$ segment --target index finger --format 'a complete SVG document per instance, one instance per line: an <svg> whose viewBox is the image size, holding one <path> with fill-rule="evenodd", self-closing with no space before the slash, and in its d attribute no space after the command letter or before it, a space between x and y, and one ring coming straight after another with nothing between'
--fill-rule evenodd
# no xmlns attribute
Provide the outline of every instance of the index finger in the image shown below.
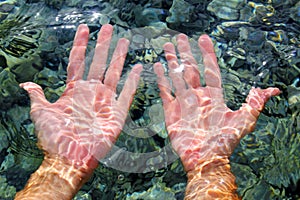
<svg viewBox="0 0 300 200"><path fill-rule="evenodd" d="M216 56L214 51L214 47L212 42L209 36L207 35L203 35L199 37L198 44L200 48L200 50L202 54L203 59L203 63L205 67L205 72L204 70L205 76L205 81L207 86L215 87L217 88L221 88L221 76L219 67Z"/></svg>

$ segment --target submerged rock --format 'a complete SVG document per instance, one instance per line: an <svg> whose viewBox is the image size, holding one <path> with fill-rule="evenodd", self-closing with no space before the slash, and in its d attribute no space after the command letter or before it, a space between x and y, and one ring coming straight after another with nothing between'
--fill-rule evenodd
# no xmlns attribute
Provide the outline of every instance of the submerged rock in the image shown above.
<svg viewBox="0 0 300 200"><path fill-rule="evenodd" d="M240 195L247 199L254 199L261 195L269 199L281 199L288 196L290 192L294 193L297 189L297 185L300 177L300 159L299 155L300 151L300 142L299 128L294 126L299 120L299 115L286 116L282 118L268 117L262 113L255 132L251 133L243 139L231 158L233 168L233 172L237 174L237 184L242 186L238 188ZM268 111L268 103L266 109ZM246 167L250 165L250 169Z"/></svg>
<svg viewBox="0 0 300 200"><path fill-rule="evenodd" d="M290 14L291 18L293 18L296 22L300 23L300 2L298 2L295 6L290 9Z"/></svg>
<svg viewBox="0 0 300 200"><path fill-rule="evenodd" d="M3 199L13 199L16 193L16 189L12 186L8 185L7 180L4 176L0 176L0 198Z"/></svg>
<svg viewBox="0 0 300 200"><path fill-rule="evenodd" d="M254 86L264 88L271 86L279 87L283 92L281 96L272 98L266 106L254 132L243 139L231 158L231 165L237 181L239 194L245 199L298 199L297 189L299 185L299 135L300 129L299 108L299 78L300 74L299 63L300 42L299 35L299 1L250 1L234 0L226 1L191 0L157 1L153 0L131 1L102 0L42 1L4 1L0 2L0 37L0 79L1 85L0 102L1 106L0 147L1 156L0 199L11 198L16 190L20 190L31 173L41 160L42 155L35 145L34 128L29 116L29 97L17 87L20 81L34 81L43 86L47 99L54 102L63 91L69 54L76 28L81 23L87 23L91 31L88 55L90 59L100 26L106 23L114 24L115 30L112 46L124 35L132 41L123 74L127 73L133 65L139 62L145 66L140 84L129 113L129 118L122 134L115 145L119 148L111 153L96 170L94 175L78 194L76 199L123 199L130 198L137 199L158 198L183 199L186 182L186 176L180 161L174 156L168 140L160 97L152 67L153 62L159 61L165 64L162 46L164 42L174 42L174 35L164 31L167 27L187 34L196 41L203 31L213 37L221 70L226 102L234 111L244 102L250 88ZM106 167L110 164L127 167L132 171L137 170L142 173L131 173ZM122 154L123 151L142 153L156 152L155 156L143 157L138 154ZM122 88L124 81L122 77L118 90ZM134 31L136 27L145 27L144 30ZM201 66L201 56L197 58ZM199 48L193 44L193 50ZM143 161L142 165L136 161ZM4 193L2 189L11 193Z"/></svg>
<svg viewBox="0 0 300 200"><path fill-rule="evenodd" d="M174 0L171 8L170 9L170 13L171 15L167 17L166 21L171 24L178 23L189 22L192 12L194 8L194 6L193 6L187 2L183 0Z"/></svg>
<svg viewBox="0 0 300 200"><path fill-rule="evenodd" d="M245 0L229 0L225 1L221 0L214 0L210 2L207 7L207 10L211 12L215 15L221 19L228 20L235 20L239 19L240 15L240 10L245 4Z"/></svg>
<svg viewBox="0 0 300 200"><path fill-rule="evenodd" d="M0 97L0 106L1 104L0 110L7 110L15 103L19 102L22 97L24 97L24 94L19 86L19 82L16 79L16 77L8 68L4 69L0 68L0 92L1 90Z"/></svg>
<svg viewBox="0 0 300 200"><path fill-rule="evenodd" d="M152 181L153 186L146 191L140 192L136 192L130 195L130 194L127 195L126 200L137 200L142 199L146 200L157 199L161 199L176 200L174 190L173 192L171 188L166 187L164 183L162 183L162 178L153 178Z"/></svg>
<svg viewBox="0 0 300 200"><path fill-rule="evenodd" d="M13 13L18 9L19 3L17 0L5 0L0 2L0 21L6 18L9 14Z"/></svg>

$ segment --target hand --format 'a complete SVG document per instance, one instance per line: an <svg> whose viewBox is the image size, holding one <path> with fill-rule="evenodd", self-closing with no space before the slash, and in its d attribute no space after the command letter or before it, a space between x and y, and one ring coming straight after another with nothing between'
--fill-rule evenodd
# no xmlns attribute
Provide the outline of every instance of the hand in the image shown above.
<svg viewBox="0 0 300 200"><path fill-rule="evenodd" d="M212 42L208 36L204 35L199 38L198 42L203 58L203 63L205 67L204 78L205 76L206 86L201 86L200 81L200 76L196 62L191 52L190 46L186 35L182 34L177 36L178 52L179 50L181 65L178 61L174 45L171 43L164 44L164 48L169 70L169 75L171 78L175 89L174 96L171 93L172 89L170 84L164 74L164 70L159 62L153 66L158 77L158 84L166 118L165 120L170 139L173 147L180 157L187 172L192 170L200 164L213 162L218 159L227 158L231 155L235 147L239 142L241 138L254 129L256 121L266 102L271 96L280 94L279 89L275 88L262 89L258 88L252 88L246 100L247 103L243 104L239 110L235 111L230 110L224 102L220 71L214 51Z"/></svg>
<svg viewBox="0 0 300 200"><path fill-rule="evenodd" d="M142 65L137 65L132 69L121 93L116 99L116 87L120 78L125 59L128 49L129 41L124 38L120 39L115 50L108 69L105 75L107 57L113 30L112 25L104 25L99 32L98 38L92 63L86 80L82 79L85 68L85 54L88 42L89 34L89 28L85 25L80 25L77 30L69 60L69 64L67 70L67 84L64 92L57 102L53 103L49 103L45 98L42 88L37 84L29 82L20 84L21 87L28 91L31 101L31 116L34 123L39 145L47 155L62 157L67 159L77 166L86 165L92 168L96 167L99 159L103 158L116 140L120 133L124 124L126 116L138 83Z"/></svg>

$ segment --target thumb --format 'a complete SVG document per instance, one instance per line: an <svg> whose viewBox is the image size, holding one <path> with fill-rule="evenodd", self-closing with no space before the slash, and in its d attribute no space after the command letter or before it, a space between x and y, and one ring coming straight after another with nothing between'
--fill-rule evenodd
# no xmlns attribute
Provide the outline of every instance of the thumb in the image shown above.
<svg viewBox="0 0 300 200"><path fill-rule="evenodd" d="M240 130L241 138L243 137L254 130L257 119L263 109L265 104L269 99L271 97L280 94L280 90L277 88L270 88L264 89L256 88L252 88L249 93L246 99L247 104L246 102L236 113L235 118L234 117L232 123L235 123L239 130Z"/></svg>
<svg viewBox="0 0 300 200"><path fill-rule="evenodd" d="M263 110L265 104L269 99L271 97L277 95L278 95L282 92L277 88L274 88L270 87L266 89L254 88L252 88L249 93L246 99L247 104L250 105L251 108L260 112Z"/></svg>
<svg viewBox="0 0 300 200"><path fill-rule="evenodd" d="M35 109L34 108L47 106L47 104L50 104L45 97L44 93L41 87L41 86L38 85L32 82L24 82L26 83L21 83L19 86L24 89L29 93L29 95L31 102L31 109Z"/></svg>

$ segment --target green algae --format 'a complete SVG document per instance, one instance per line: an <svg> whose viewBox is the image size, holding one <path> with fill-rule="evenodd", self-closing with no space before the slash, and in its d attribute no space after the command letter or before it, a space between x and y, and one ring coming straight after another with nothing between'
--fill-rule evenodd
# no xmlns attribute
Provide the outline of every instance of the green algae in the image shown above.
<svg viewBox="0 0 300 200"><path fill-rule="evenodd" d="M16 192L16 190L13 186L9 186L7 183L7 179L3 176L0 176L0 198L4 200L13 199L14 196Z"/></svg>
<svg viewBox="0 0 300 200"><path fill-rule="evenodd" d="M156 199L161 199L176 200L175 195L171 188L166 187L165 183L162 182L162 178L153 178L152 181L153 186L146 191L140 192L136 192L132 194L128 194L126 197L126 200L134 200L143 199L147 200Z"/></svg>

